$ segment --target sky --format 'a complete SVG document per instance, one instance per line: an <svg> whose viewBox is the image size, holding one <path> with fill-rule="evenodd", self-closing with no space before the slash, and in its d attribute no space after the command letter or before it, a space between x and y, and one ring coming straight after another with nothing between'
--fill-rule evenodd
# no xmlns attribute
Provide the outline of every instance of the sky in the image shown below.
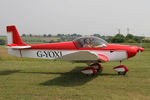
<svg viewBox="0 0 150 100"><path fill-rule="evenodd" d="M6 33L6 26L11 25L16 25L20 34L35 34L39 35L46 34L69 34L78 33L84 35L91 35L95 33L97 33L101 35L114 35L118 33L118 29L120 29L122 34L126 35L127 33L127 28L131 29L130 30L129 33L140 36L146 36L150 37L150 0L0 0L0 35L5 35Z"/></svg>

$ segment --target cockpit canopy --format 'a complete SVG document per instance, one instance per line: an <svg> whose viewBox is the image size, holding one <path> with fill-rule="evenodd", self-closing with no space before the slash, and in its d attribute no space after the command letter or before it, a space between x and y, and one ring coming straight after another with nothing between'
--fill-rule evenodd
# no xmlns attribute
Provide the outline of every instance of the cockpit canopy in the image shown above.
<svg viewBox="0 0 150 100"><path fill-rule="evenodd" d="M104 40L100 38L92 36L88 36L90 37L82 37L78 38L73 41L76 47L78 48L82 48L86 47L90 48L91 46L91 48L96 47L94 48L99 47L106 47L108 43Z"/></svg>

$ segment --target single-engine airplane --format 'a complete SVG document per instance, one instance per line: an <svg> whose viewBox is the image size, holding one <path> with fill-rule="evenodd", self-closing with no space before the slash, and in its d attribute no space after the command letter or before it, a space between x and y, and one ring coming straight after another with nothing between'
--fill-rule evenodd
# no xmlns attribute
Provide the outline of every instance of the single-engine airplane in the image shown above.
<svg viewBox="0 0 150 100"><path fill-rule="evenodd" d="M91 36L81 37L76 39L72 41L67 42L53 43L41 44L31 45L24 43L23 42L15 26L11 25L13 26L7 26L7 30L8 34L7 39L8 37L8 45L7 43L8 49L8 53L15 56L33 58L50 59L63 60L75 62L80 62L87 63L88 65L88 67L81 70L82 73L88 75L93 75L97 73L99 71L101 72L103 68L100 63L108 62L109 61L120 61L120 65L116 67L114 67L114 70L118 72L118 75L125 75L128 70L127 66L121 64L122 61L126 59L130 58L136 55L136 53L141 52L144 50L143 48L135 46L124 45L114 44L108 44L107 42L100 38Z"/></svg>

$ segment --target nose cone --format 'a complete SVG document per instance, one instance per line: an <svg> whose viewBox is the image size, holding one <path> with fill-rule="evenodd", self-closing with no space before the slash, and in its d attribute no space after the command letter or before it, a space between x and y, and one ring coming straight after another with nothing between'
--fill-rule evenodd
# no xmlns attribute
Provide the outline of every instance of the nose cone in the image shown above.
<svg viewBox="0 0 150 100"><path fill-rule="evenodd" d="M130 46L127 52L128 56L128 58L135 56L137 52L142 51L140 52L144 51L144 49L140 47L134 46Z"/></svg>
<svg viewBox="0 0 150 100"><path fill-rule="evenodd" d="M139 47L138 46L138 51L144 52L143 51L145 50L143 48Z"/></svg>
<svg viewBox="0 0 150 100"><path fill-rule="evenodd" d="M128 53L128 58L135 56L138 51L138 48L135 46L130 46L129 48L128 46L127 55Z"/></svg>

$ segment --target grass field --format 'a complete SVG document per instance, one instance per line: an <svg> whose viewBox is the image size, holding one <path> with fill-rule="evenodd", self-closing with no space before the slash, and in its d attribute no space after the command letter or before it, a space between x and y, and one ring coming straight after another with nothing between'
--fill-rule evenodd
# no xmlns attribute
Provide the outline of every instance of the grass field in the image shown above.
<svg viewBox="0 0 150 100"><path fill-rule="evenodd" d="M116 72L112 68L119 65L119 62L110 62L102 64L104 68L102 74L99 74L93 77L88 77L82 74L80 71L82 68L86 67L86 64L78 63L73 63L57 61L46 60L36 59L20 58L12 56L7 54L7 49L3 47L0 47L0 100L150 100L150 50L145 50L142 54L140 61L137 56L133 58L123 62L123 64L128 66L129 70L126 76L118 76Z"/></svg>

